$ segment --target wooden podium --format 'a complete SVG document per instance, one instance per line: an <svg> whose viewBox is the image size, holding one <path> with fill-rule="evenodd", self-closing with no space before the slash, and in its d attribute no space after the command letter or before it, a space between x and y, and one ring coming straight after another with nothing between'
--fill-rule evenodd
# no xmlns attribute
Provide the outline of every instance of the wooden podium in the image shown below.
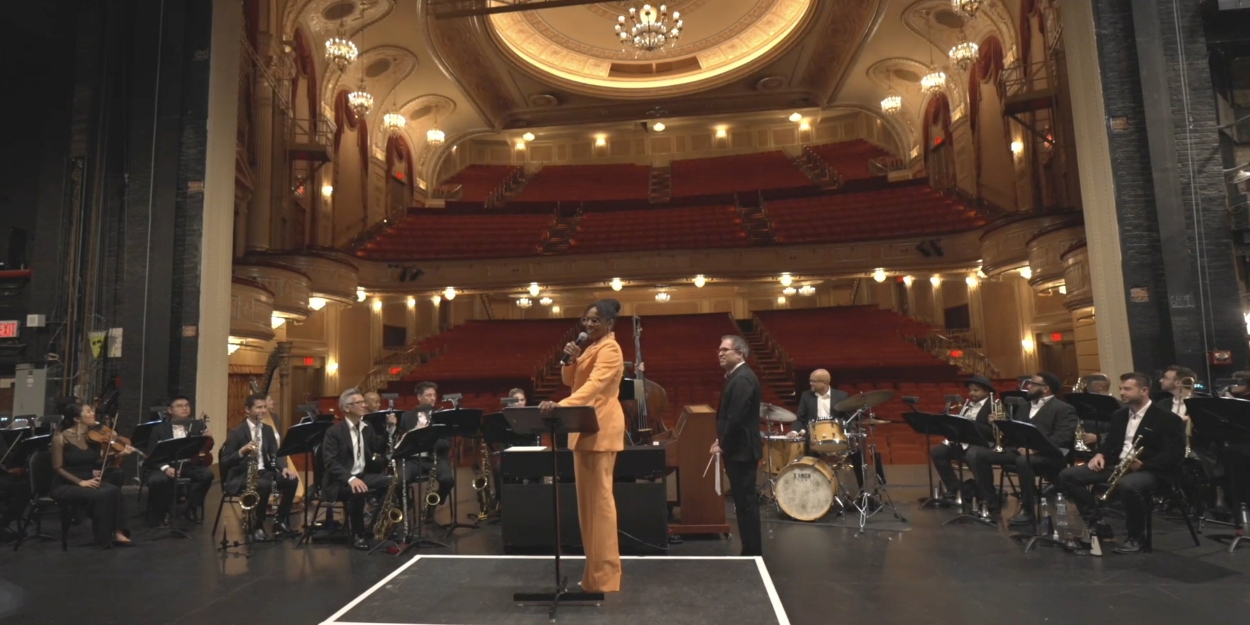
<svg viewBox="0 0 1250 625"><path fill-rule="evenodd" d="M707 470L710 455L709 450L713 442L717 440L716 410L707 405L691 405L684 408L675 428L666 434L670 435L665 443L662 437L657 437L666 447L666 465L677 473L677 504L680 508L680 521L668 525L670 534L726 534L731 531L726 519L724 497L716 493L714 470ZM727 491L728 483L722 480L722 489Z"/></svg>

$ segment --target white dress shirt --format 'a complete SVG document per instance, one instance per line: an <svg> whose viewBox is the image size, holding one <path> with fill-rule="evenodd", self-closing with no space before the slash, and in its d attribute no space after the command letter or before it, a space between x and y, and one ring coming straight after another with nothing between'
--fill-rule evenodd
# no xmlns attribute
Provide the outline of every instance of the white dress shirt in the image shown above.
<svg viewBox="0 0 1250 625"><path fill-rule="evenodd" d="M1178 416L1184 417L1187 416L1187 409L1183 399L1179 396L1175 396L1170 407L1171 411Z"/></svg>
<svg viewBox="0 0 1250 625"><path fill-rule="evenodd" d="M184 438L188 435L187 428L181 425L171 424L172 430L172 435L173 439L180 439ZM162 471L169 469L172 465L166 464L159 469Z"/></svg>
<svg viewBox="0 0 1250 625"><path fill-rule="evenodd" d="M738 368L745 364L745 360L740 362L736 365L730 371L725 374L726 379L727 378Z"/></svg>
<svg viewBox="0 0 1250 625"><path fill-rule="evenodd" d="M358 476L364 473L365 467L365 463L363 439L362 429L368 425L362 420L353 425L349 419L349 428L354 455L353 463L350 470L351 477Z"/></svg>
<svg viewBox="0 0 1250 625"><path fill-rule="evenodd" d="M817 413L816 417L819 419L826 419L831 417L831 411L832 407L831 402L831 388L823 395L816 394L817 404Z"/></svg>
<svg viewBox="0 0 1250 625"><path fill-rule="evenodd" d="M265 444L263 434L264 423L255 424L250 420L246 420L252 437L252 441L256 446L256 453L259 454L262 469L269 468L266 464L266 456L264 452L264 448ZM277 432L274 432L275 443L280 446L280 438Z"/></svg>
<svg viewBox="0 0 1250 625"><path fill-rule="evenodd" d="M1152 403L1148 400L1141 409L1140 411L1131 414L1126 428L1124 442L1120 454L1120 459L1129 454L1133 448L1133 442L1138 429L1146 411Z"/></svg>
<svg viewBox="0 0 1250 625"><path fill-rule="evenodd" d="M1029 416L1030 421L1033 419L1049 400L1053 399L1054 395L1050 396L1045 396L1040 399L1031 402Z"/></svg>
<svg viewBox="0 0 1250 625"><path fill-rule="evenodd" d="M987 399L983 399L975 402L967 401L958 416L968 420L975 420ZM969 446L969 443L961 443L961 447L966 450ZM950 445L950 440L945 440L945 444Z"/></svg>

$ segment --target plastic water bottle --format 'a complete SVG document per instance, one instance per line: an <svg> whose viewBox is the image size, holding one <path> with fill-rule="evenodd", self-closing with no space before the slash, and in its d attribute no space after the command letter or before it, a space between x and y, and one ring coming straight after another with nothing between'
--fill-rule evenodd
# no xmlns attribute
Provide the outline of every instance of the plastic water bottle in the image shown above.
<svg viewBox="0 0 1250 625"><path fill-rule="evenodd" d="M1059 493L1056 500L1056 538L1066 539L1069 526L1068 508L1068 504L1063 494Z"/></svg>
<svg viewBox="0 0 1250 625"><path fill-rule="evenodd" d="M1051 512L1051 507L1049 498L1042 498L1041 513L1041 518L1039 526L1040 535L1045 536L1051 535L1054 530L1053 519Z"/></svg>

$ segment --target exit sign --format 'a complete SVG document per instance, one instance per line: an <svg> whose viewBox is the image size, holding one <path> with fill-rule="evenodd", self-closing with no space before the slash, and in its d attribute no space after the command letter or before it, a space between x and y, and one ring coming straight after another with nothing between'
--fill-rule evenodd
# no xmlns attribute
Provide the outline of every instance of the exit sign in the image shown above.
<svg viewBox="0 0 1250 625"><path fill-rule="evenodd" d="M15 338L18 334L18 321L14 320L10 321L0 321L0 338Z"/></svg>

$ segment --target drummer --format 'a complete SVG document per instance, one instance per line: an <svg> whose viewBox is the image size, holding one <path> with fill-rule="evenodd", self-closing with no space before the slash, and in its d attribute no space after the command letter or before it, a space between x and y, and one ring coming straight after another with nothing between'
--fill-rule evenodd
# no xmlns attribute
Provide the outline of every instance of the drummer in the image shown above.
<svg viewBox="0 0 1250 625"><path fill-rule="evenodd" d="M804 446L810 445L808 434L814 420L837 418L841 422L847 418L846 414L835 410L836 404L850 397L848 393L832 387L832 380L830 372L824 369L816 369L809 376L810 390L802 392L794 426L787 436L791 438L808 438ZM862 452L857 448L850 457L857 484L862 488ZM809 446L805 455L813 455Z"/></svg>

